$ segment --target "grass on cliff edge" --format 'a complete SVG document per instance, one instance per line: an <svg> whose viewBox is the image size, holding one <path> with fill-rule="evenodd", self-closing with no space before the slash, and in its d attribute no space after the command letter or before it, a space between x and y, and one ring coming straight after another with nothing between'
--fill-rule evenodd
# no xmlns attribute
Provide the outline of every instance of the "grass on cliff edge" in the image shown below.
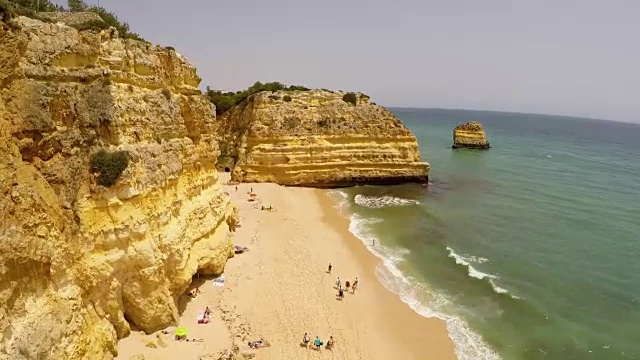
<svg viewBox="0 0 640 360"><path fill-rule="evenodd" d="M253 94L264 91L308 91L310 89L303 86L293 85L288 86L278 82L262 83L258 81L246 90L234 92L225 92L212 90L207 87L206 95L209 99L216 107L216 114L221 115Z"/></svg>
<svg viewBox="0 0 640 360"><path fill-rule="evenodd" d="M143 41L147 42L137 34L130 31L130 27L128 23L120 21L116 15L108 11L104 7L98 6L90 6L83 0L67 0L67 8L56 4L49 0L0 0L0 9L4 10L7 8L15 15L33 18L43 21L48 21L38 16L37 12L60 12L64 11L73 12L93 12L99 15L104 22L104 25L92 23L82 25L76 28L80 30L100 30L112 27L116 28L122 38Z"/></svg>
<svg viewBox="0 0 640 360"><path fill-rule="evenodd" d="M92 155L90 161L91 171L98 174L97 184L107 187L113 186L127 167L129 163L130 154L126 151L107 152L106 150L102 149Z"/></svg>

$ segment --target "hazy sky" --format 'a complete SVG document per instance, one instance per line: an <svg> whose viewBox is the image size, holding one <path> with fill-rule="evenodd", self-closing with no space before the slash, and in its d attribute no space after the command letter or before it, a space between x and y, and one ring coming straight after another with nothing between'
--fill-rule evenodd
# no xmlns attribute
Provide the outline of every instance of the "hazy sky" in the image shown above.
<svg viewBox="0 0 640 360"><path fill-rule="evenodd" d="M640 122L640 0L386 0L324 0L320 1L282 0L181 0L100 0L101 4L129 23L133 30L152 42L174 47L196 65L205 86L227 90L245 88L256 81L277 81L311 87L359 91L369 94L375 102L388 106L465 108L561 114Z"/></svg>

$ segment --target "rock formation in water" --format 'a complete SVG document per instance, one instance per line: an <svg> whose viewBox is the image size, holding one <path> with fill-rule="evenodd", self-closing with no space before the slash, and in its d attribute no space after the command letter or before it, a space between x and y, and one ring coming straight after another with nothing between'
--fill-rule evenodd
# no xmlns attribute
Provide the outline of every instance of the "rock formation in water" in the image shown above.
<svg viewBox="0 0 640 360"><path fill-rule="evenodd" d="M387 109L369 102L369 97L363 94L351 94L351 103L345 93L322 90L262 92L253 95L218 118L218 131L221 141L221 163L232 171L232 180L240 182L272 182L285 185L319 187L335 187L368 184L392 184L408 182L426 183L428 179L429 164L420 161L420 154L416 137Z"/></svg>
<svg viewBox="0 0 640 360"><path fill-rule="evenodd" d="M453 132L453 143L452 148L488 149L490 145L482 125L479 121L471 121L466 123L456 126Z"/></svg>
<svg viewBox="0 0 640 360"><path fill-rule="evenodd" d="M188 288L194 274L220 274L233 251L230 233L235 227L238 213L222 190L215 166L219 151L214 136L215 113L212 104L197 90L200 80L194 68L175 51L132 40L122 40L113 29L102 31L80 31L60 23L54 24L23 17L8 20L0 15L0 258L0 359L111 359L116 350L117 339L128 335L131 326L150 332L164 327L178 319L177 298ZM99 178L90 169L91 157L102 148L107 154L120 151L127 155L128 165L112 187L98 185Z"/></svg>

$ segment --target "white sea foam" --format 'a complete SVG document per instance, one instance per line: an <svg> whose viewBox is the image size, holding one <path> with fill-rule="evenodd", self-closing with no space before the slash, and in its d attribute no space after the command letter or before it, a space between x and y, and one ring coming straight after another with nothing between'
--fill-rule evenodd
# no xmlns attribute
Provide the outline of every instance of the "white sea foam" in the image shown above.
<svg viewBox="0 0 640 360"><path fill-rule="evenodd" d="M447 315L437 311L436 309L445 307L451 303L445 296L431 291L424 285L410 278L406 277L397 266L410 251L406 249L390 249L377 242L375 246L371 246L375 236L368 230L370 225L383 220L372 218L366 218L354 213L350 218L349 230L364 243L373 254L380 258L382 262L376 269L378 280L390 291L398 295L402 301L408 305L417 313L425 317L438 318L446 322L449 335L455 346L456 357L460 360L499 360L500 356L477 334L470 329L464 320L454 316ZM428 297L428 305L419 299ZM487 259L477 258L486 263Z"/></svg>
<svg viewBox="0 0 640 360"><path fill-rule="evenodd" d="M387 195L383 196L370 196L359 194L357 194L354 199L355 203L361 206L372 208L380 208L394 206L405 206L418 204L421 202L414 200L406 199Z"/></svg>
<svg viewBox="0 0 640 360"><path fill-rule="evenodd" d="M495 280L496 276L479 271L472 266L470 261L473 261L469 258L458 254L451 248L447 246L447 250L449 251L449 257L455 259L456 264L462 265L468 268L468 272L470 277L476 278L481 280L487 278Z"/></svg>
<svg viewBox="0 0 640 360"><path fill-rule="evenodd" d="M457 254L451 247L447 247L449 254L448 256L454 259L457 264L465 266L468 270L469 276L480 280L487 279L493 288L494 292L502 294L507 294L516 300L520 298L510 293L508 290L497 285L495 280L499 278L495 275L489 274L480 271L473 267L472 263L482 264L488 261L486 258L464 255Z"/></svg>
<svg viewBox="0 0 640 360"><path fill-rule="evenodd" d="M343 191L339 190L332 190L328 192L328 194L336 203L335 208L338 209L339 213L343 215L345 214L346 208L344 208L348 205L349 201L349 197L347 193Z"/></svg>

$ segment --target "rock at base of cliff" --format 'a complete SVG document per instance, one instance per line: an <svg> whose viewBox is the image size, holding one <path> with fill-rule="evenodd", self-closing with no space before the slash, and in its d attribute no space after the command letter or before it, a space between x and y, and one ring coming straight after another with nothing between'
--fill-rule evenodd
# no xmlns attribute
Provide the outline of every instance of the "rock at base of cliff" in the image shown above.
<svg viewBox="0 0 640 360"><path fill-rule="evenodd" d="M453 142L452 149L458 149L462 148L471 149L488 149L491 147L482 124L478 121L472 121L456 126L453 132Z"/></svg>

